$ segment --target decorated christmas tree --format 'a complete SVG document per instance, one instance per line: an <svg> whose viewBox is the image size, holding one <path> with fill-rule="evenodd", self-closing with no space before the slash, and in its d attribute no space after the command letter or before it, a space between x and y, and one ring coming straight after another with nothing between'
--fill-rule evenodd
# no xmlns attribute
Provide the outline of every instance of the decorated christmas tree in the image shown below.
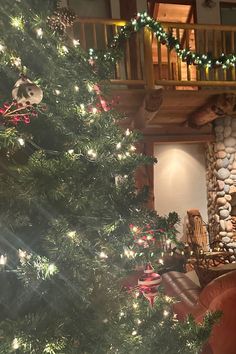
<svg viewBox="0 0 236 354"><path fill-rule="evenodd" d="M162 279L148 263L144 274L135 285L124 288L124 279L135 264L152 260L153 266L162 252L161 241L167 238L175 242L175 224L178 220L176 214L170 214L168 218L161 218L143 207L147 194L145 190L137 191L135 187L134 171L141 164L153 163L153 159L135 153L135 143L139 135L131 130L122 130L118 124L121 117L116 111L103 83L109 78L109 72L113 69L115 58L110 55L83 52L78 42L67 36L66 28L73 20L73 14L64 9L55 11L54 1L6 0L1 5L0 68L1 72L0 93L1 104L0 117L1 171L0 175L1 195L1 226L0 259L2 286L1 299L0 352L4 354L13 353L41 354L84 353L90 354L127 353L197 353L210 333L213 317L208 317L203 325L198 325L191 319L182 323L178 322L171 310L172 300L158 290Z"/></svg>

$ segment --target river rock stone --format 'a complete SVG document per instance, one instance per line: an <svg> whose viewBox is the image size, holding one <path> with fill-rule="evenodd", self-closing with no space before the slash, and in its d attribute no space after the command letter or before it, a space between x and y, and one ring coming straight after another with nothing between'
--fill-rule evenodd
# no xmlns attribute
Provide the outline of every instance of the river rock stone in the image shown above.
<svg viewBox="0 0 236 354"><path fill-rule="evenodd" d="M224 139L224 143L227 149L228 146L229 147L234 147L236 144L236 139L233 137L229 137Z"/></svg>
<svg viewBox="0 0 236 354"><path fill-rule="evenodd" d="M233 226L231 220L229 220L225 222L225 227L226 231L230 232L231 231L233 230Z"/></svg>
<svg viewBox="0 0 236 354"><path fill-rule="evenodd" d="M224 231L220 231L219 234L222 238L222 241L224 237L228 237L226 236L227 234L228 233Z"/></svg>
<svg viewBox="0 0 236 354"><path fill-rule="evenodd" d="M236 130L236 120L234 117L231 122L231 126L233 130Z"/></svg>
<svg viewBox="0 0 236 354"><path fill-rule="evenodd" d="M217 198L217 204L221 206L226 204L227 201L226 200L224 197L221 197Z"/></svg>
<svg viewBox="0 0 236 354"><path fill-rule="evenodd" d="M224 137L226 138L230 136L232 132L232 130L231 126L227 126L226 128L225 126L224 133Z"/></svg>
<svg viewBox="0 0 236 354"><path fill-rule="evenodd" d="M215 222L219 223L220 219L219 215L217 214L216 213L214 217L215 221Z"/></svg>
<svg viewBox="0 0 236 354"><path fill-rule="evenodd" d="M218 133L223 133L224 129L223 125L218 125L216 126L215 127L215 132Z"/></svg>
<svg viewBox="0 0 236 354"><path fill-rule="evenodd" d="M216 153L216 157L222 159L226 157L227 155L226 151L220 150L222 151L219 151Z"/></svg>
<svg viewBox="0 0 236 354"><path fill-rule="evenodd" d="M226 179L225 182L226 184L231 185L234 183L232 179Z"/></svg>
<svg viewBox="0 0 236 354"><path fill-rule="evenodd" d="M214 149L217 153L217 151L225 150L225 145L223 144L225 143L220 142L216 143L216 144L214 148Z"/></svg>
<svg viewBox="0 0 236 354"><path fill-rule="evenodd" d="M223 180L227 179L230 175L230 171L229 173L228 169L224 168L220 168L217 173L218 177L218 179Z"/></svg>
<svg viewBox="0 0 236 354"><path fill-rule="evenodd" d="M221 190L223 190L225 186L225 185L224 181L220 180L217 180L218 189Z"/></svg>
<svg viewBox="0 0 236 354"><path fill-rule="evenodd" d="M220 216L222 219L226 219L229 215L229 211L226 209L222 209L224 210L220 210L219 214L220 212Z"/></svg>
<svg viewBox="0 0 236 354"><path fill-rule="evenodd" d="M224 197L225 193L224 191L219 191L215 194L217 194L217 196L222 197Z"/></svg>
<svg viewBox="0 0 236 354"><path fill-rule="evenodd" d="M224 191L227 193L229 193L230 187L230 186L226 184L224 187Z"/></svg>
<svg viewBox="0 0 236 354"><path fill-rule="evenodd" d="M229 193L231 194L236 193L236 186L232 185L230 187Z"/></svg>
<svg viewBox="0 0 236 354"><path fill-rule="evenodd" d="M226 197L225 198L227 202L230 202L232 200L232 196L228 194L224 196ZM225 192L227 193L226 190ZM229 187L228 185L227 187Z"/></svg>
<svg viewBox="0 0 236 354"><path fill-rule="evenodd" d="M232 240L227 236L226 236L222 238L222 242L227 243L228 243Z"/></svg>
<svg viewBox="0 0 236 354"><path fill-rule="evenodd" d="M225 231L225 221L224 220L220 220L220 227L222 231Z"/></svg>
<svg viewBox="0 0 236 354"><path fill-rule="evenodd" d="M231 242L226 245L231 248L236 248L236 242Z"/></svg>
<svg viewBox="0 0 236 354"><path fill-rule="evenodd" d="M236 149L235 147L226 147L225 150L226 152L231 154L235 153Z"/></svg>

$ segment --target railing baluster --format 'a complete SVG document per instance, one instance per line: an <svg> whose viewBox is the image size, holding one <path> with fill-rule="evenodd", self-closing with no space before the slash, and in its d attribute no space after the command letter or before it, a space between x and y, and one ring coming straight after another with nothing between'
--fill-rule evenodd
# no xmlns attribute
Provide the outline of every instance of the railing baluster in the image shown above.
<svg viewBox="0 0 236 354"><path fill-rule="evenodd" d="M235 33L236 32L232 31L230 33L230 53L235 53ZM234 82L235 81L235 66L231 68L231 78Z"/></svg>
<svg viewBox="0 0 236 354"><path fill-rule="evenodd" d="M116 73L116 77L117 79L121 79L121 64L120 62L116 62L115 69ZM117 25L114 25L113 28L113 32L115 35L119 32L118 31Z"/></svg>
<svg viewBox="0 0 236 354"><path fill-rule="evenodd" d="M191 81L191 73L189 65L188 65L186 61L187 75L187 80L190 81ZM189 50L189 31L190 30L186 29L186 46Z"/></svg>
<svg viewBox="0 0 236 354"><path fill-rule="evenodd" d="M177 61L178 79L180 82L182 79L182 74L181 70L182 72L181 65L181 60L177 54ZM180 43L180 32L178 27L176 30L176 34L177 38L179 41Z"/></svg>
<svg viewBox="0 0 236 354"><path fill-rule="evenodd" d="M107 29L107 25L105 24L103 25L104 31L104 35L105 47L107 47L108 43L108 38Z"/></svg>
<svg viewBox="0 0 236 354"><path fill-rule="evenodd" d="M83 23L79 23L79 38L81 46L84 50L88 49L86 47L86 43L85 28L85 24Z"/></svg>
<svg viewBox="0 0 236 354"><path fill-rule="evenodd" d="M140 41L141 41L140 37L140 33L137 33L136 36L136 51L137 67L137 73L138 77L136 78L140 79L142 78L141 61L141 52Z"/></svg>
<svg viewBox="0 0 236 354"><path fill-rule="evenodd" d="M96 28L96 24L93 24L93 45L96 50L98 48L97 43L97 35Z"/></svg>
<svg viewBox="0 0 236 354"><path fill-rule="evenodd" d="M130 42L127 40L125 43L125 63L127 79L129 80L132 79L131 74L131 65L130 48Z"/></svg>
<svg viewBox="0 0 236 354"><path fill-rule="evenodd" d="M217 34L216 30L213 30L213 53L214 57L217 57L218 56L218 52L217 48L218 50L217 41ZM214 71L214 80L218 81L216 80L218 80L218 75L219 77L218 73L219 73L217 68L215 68Z"/></svg>

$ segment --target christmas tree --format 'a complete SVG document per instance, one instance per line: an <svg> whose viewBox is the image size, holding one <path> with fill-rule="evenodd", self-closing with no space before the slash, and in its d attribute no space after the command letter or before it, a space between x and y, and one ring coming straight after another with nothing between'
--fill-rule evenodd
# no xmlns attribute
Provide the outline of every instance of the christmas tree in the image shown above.
<svg viewBox="0 0 236 354"><path fill-rule="evenodd" d="M161 293L156 296L153 308L149 308L147 299L150 294L140 295L139 287L126 290L122 289L123 280L136 259L154 259L161 250L156 247L156 239L168 231L171 240L175 239L174 225L177 219L175 214L170 214L169 219L158 217L155 212L146 210L143 205L147 193L135 190L134 171L141 164L152 163L153 159L137 154L134 145L138 137L137 133L119 128L118 121L123 118L112 108L106 88L101 83L109 77L109 72L113 69L115 58L108 54L84 53L76 40L67 36L66 27L73 19L73 14L68 14L65 10L52 14L56 4L52 1L21 0L7 0L1 5L0 18L2 28L0 41L1 99L0 120L1 172L0 176L1 188L1 275L5 283L1 304L0 353L54 354L71 353L91 354L126 353L197 353L209 335L214 317L208 317L203 325L198 325L191 319L179 324L171 310L171 300ZM141 251L144 242L150 252ZM161 279L153 272L155 279Z"/></svg>

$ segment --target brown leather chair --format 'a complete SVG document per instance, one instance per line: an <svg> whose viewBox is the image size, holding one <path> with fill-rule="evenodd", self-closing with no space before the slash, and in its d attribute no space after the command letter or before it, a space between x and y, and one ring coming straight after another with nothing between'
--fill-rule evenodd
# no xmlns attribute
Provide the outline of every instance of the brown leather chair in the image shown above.
<svg viewBox="0 0 236 354"><path fill-rule="evenodd" d="M202 354L236 354L236 346L235 342L236 332L236 271L232 271L215 279L206 286L203 290L188 278L184 273L174 272L169 272L163 275L163 279L162 284L164 285L165 293L169 296L174 296L180 301L175 304L173 309L180 320L185 319L188 314L192 314L197 321L201 322L205 314L209 311L214 311L219 310L223 313L219 323L214 326L212 333L208 342Z"/></svg>

